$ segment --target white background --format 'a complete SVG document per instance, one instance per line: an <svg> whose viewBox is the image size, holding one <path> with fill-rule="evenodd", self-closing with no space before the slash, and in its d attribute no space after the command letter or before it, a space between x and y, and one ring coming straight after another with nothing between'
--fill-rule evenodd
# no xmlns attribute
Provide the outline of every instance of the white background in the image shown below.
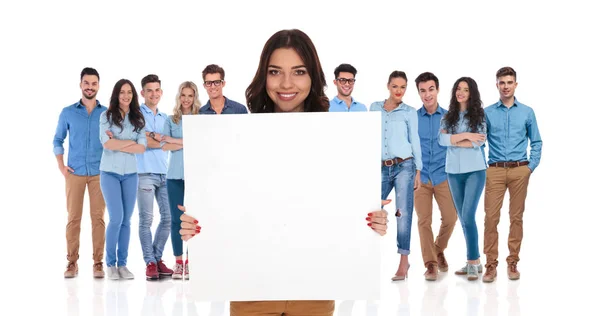
<svg viewBox="0 0 600 316"><path fill-rule="evenodd" d="M64 233L66 218L63 178L57 169L51 146L60 109L79 100L79 72L88 65L101 72L99 99L106 106L114 83L121 78L129 78L137 85L148 72L160 75L165 93L159 109L170 113L178 85L186 79L201 83L201 70L211 62L226 68L226 96L244 103L244 91L254 74L262 47L272 33L285 28L302 28L314 41L327 76L329 98L335 95L333 68L347 61L358 69L354 98L366 104L387 98L386 81L391 70L406 70L409 82L405 103L419 108L420 102L413 80L422 71L432 71L441 79L440 104L448 102L453 81L466 74L478 82L485 105L496 102L495 70L510 64L518 73L517 99L534 108L544 143L541 162L530 182L525 218L525 237L521 255L522 287L519 291L522 312L584 310L594 297L584 287L595 288L597 262L598 178L595 143L597 136L598 39L597 10L587 1L553 2L512 1L482 2L471 1L419 2L408 1L314 2L253 1L234 3L229 1L167 2L88 2L35 1L29 2L3 2L0 6L0 78L4 123L2 211L2 268L17 293L28 293L13 301L41 309L45 304L30 304L33 290L47 302L64 301L62 271L66 263ZM132 229L130 264L138 279L132 284L130 307L133 314L139 313L139 297L143 297L143 265L136 228ZM413 230L410 281L397 287L401 293L422 293L421 262L415 216ZM465 251L462 232L458 224L446 254L453 270L463 263ZM84 215L81 256L82 281L91 272L89 219ZM382 248L388 250L381 270L386 281L396 270L394 225ZM457 277L448 275L450 287L446 310L461 311L464 305L454 282ZM500 222L500 262L506 255L507 215ZM499 311L506 311L505 289L499 280ZM410 294L410 309L419 311L421 294ZM393 288L388 299L389 311L396 311L397 293ZM483 211L481 203L477 218L482 231ZM90 295L91 290L84 288L81 295ZM500 265L499 279L506 277ZM201 93L201 102L207 102L206 94ZM172 253L168 243L164 254ZM135 212L133 226L138 226Z"/></svg>

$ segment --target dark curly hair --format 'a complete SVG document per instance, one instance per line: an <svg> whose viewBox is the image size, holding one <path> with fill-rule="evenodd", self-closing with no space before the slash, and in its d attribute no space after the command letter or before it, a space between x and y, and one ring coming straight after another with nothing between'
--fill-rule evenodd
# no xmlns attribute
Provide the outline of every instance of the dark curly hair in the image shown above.
<svg viewBox="0 0 600 316"><path fill-rule="evenodd" d="M469 90L469 98L467 102L467 110L465 116L468 119L470 131L474 133L478 132L480 126L485 123L485 116L477 84L471 77L461 77L455 82L452 90L451 99L448 112L445 116L446 128L448 133L452 134L456 132L456 130L459 118L460 109L460 105L456 97L456 92L460 83L463 82L467 83Z"/></svg>

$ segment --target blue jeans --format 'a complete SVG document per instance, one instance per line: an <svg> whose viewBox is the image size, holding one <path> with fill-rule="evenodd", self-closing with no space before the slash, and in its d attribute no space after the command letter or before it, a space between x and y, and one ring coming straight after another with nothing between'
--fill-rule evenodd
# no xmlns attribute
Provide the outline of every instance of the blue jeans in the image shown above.
<svg viewBox="0 0 600 316"><path fill-rule="evenodd" d="M414 202L414 182L416 170L414 159L410 159L389 167L382 165L382 201L387 198L393 188L396 194L395 200L396 204L397 236L397 246L399 254L407 255L410 254L411 229L412 223L412 217Z"/></svg>
<svg viewBox="0 0 600 316"><path fill-rule="evenodd" d="M475 218L477 208L486 180L486 169L462 174L448 174L448 182L449 186L460 223L465 237L467 247L467 260L477 260L480 256L478 242L478 231Z"/></svg>
<svg viewBox="0 0 600 316"><path fill-rule="evenodd" d="M183 242L181 238L180 231L181 227L181 220L180 218L183 212L179 210L178 205L182 205L183 207L184 197L185 184L184 180L171 179L167 179L167 187L170 207L171 213L171 238L173 251L175 256L183 256Z"/></svg>
<svg viewBox="0 0 600 316"><path fill-rule="evenodd" d="M155 263L161 259L164 247L170 234L171 226L171 219L166 182L166 175L162 174L153 174L145 173L139 175L139 183L137 200L139 215L139 234L144 260L147 266L151 261ZM153 241L151 229L153 218L154 197L159 207L160 221L157 227Z"/></svg>
<svg viewBox="0 0 600 316"><path fill-rule="evenodd" d="M135 204L138 182L138 177L137 173L121 175L110 172L101 171L100 176L100 185L109 216L109 221L106 231L106 265L109 267L116 266L126 266L127 262L128 250L130 238L130 224Z"/></svg>

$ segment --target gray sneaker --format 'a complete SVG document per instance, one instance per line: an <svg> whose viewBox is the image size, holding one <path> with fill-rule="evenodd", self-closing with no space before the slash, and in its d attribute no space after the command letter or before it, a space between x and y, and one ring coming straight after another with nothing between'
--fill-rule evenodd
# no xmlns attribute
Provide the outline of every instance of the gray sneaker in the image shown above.
<svg viewBox="0 0 600 316"><path fill-rule="evenodd" d="M468 273L467 269L469 264L466 265L460 269L456 271L455 272L456 275L467 275ZM477 268L477 272L480 273L484 272L483 271L483 268L481 264L477 264L479 265L472 265Z"/></svg>
<svg viewBox="0 0 600 316"><path fill-rule="evenodd" d="M118 267L118 274L119 274L121 278L126 279L134 279L134 275L128 270L126 266L120 266L122 267Z"/></svg>
<svg viewBox="0 0 600 316"><path fill-rule="evenodd" d="M469 281L473 281L478 279L478 272L481 273L481 270L478 271L478 267L476 265L468 264L466 266L467 274L467 278ZM482 266L480 265L479 265L480 267Z"/></svg>
<svg viewBox="0 0 600 316"><path fill-rule="evenodd" d="M116 266L109 266L111 267L107 267L107 275L108 279L113 280L117 280L120 278L118 270Z"/></svg>

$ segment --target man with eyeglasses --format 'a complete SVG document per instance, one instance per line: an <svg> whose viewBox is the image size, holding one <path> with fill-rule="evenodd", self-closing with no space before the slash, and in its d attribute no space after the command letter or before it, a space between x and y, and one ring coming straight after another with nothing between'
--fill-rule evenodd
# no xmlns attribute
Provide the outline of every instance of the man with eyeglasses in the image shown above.
<svg viewBox="0 0 600 316"><path fill-rule="evenodd" d="M329 112L355 112L368 111L365 105L354 100L351 96L356 79L355 78L357 72L356 68L349 64L340 64L334 71L335 78L334 80L334 84L337 88L338 94L330 102Z"/></svg>
<svg viewBox="0 0 600 316"><path fill-rule="evenodd" d="M200 108L200 114L246 114L248 112L245 106L239 103L229 99L224 96L222 90L226 83L224 79L225 74L224 69L217 65L212 64L207 66L202 72L203 80L203 85L207 92L209 99L205 106Z"/></svg>

